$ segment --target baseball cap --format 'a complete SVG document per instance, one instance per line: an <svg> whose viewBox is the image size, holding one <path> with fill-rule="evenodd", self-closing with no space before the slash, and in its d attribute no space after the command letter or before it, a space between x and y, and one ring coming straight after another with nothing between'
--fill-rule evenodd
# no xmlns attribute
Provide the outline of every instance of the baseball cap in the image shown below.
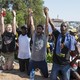
<svg viewBox="0 0 80 80"><path fill-rule="evenodd" d="M27 25L23 25L22 27L21 25L21 29L27 29Z"/></svg>
<svg viewBox="0 0 80 80"><path fill-rule="evenodd" d="M73 32L77 32L76 28L73 28L69 31Z"/></svg>

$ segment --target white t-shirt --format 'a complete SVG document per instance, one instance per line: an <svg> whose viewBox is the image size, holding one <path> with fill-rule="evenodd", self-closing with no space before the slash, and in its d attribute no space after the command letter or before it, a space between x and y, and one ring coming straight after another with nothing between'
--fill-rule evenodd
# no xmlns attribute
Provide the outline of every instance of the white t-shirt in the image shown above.
<svg viewBox="0 0 80 80"><path fill-rule="evenodd" d="M23 59L27 59L31 57L30 44L30 42L31 38L30 38L26 35L22 36L24 35L21 34L18 39L19 46L18 57L18 58Z"/></svg>

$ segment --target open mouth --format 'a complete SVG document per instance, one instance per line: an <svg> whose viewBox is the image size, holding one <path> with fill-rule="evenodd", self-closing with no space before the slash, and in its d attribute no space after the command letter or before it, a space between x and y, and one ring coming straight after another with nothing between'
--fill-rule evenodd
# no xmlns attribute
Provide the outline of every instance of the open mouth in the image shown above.
<svg viewBox="0 0 80 80"><path fill-rule="evenodd" d="M39 34L40 34L40 32L36 32Z"/></svg>

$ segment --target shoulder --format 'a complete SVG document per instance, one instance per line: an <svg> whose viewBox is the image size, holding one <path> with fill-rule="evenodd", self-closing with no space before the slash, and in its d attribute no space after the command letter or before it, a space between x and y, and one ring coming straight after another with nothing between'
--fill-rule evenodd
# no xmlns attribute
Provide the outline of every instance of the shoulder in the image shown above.
<svg viewBox="0 0 80 80"><path fill-rule="evenodd" d="M73 40L76 40L75 36L71 35L68 36Z"/></svg>
<svg viewBox="0 0 80 80"><path fill-rule="evenodd" d="M22 37L22 34L20 34L19 37Z"/></svg>
<svg viewBox="0 0 80 80"><path fill-rule="evenodd" d="M26 33L25 37L29 38L27 39L30 40L31 40L31 36L30 38Z"/></svg>
<svg viewBox="0 0 80 80"><path fill-rule="evenodd" d="M59 36L60 32L59 31L55 29L52 33L55 37L56 38Z"/></svg>
<svg viewBox="0 0 80 80"><path fill-rule="evenodd" d="M68 39L72 39L73 37L70 33L66 33L67 40Z"/></svg>
<svg viewBox="0 0 80 80"><path fill-rule="evenodd" d="M7 34L6 30L2 35L6 35Z"/></svg>
<svg viewBox="0 0 80 80"><path fill-rule="evenodd" d="M55 33L60 34L60 32L56 29L51 33Z"/></svg>
<svg viewBox="0 0 80 80"><path fill-rule="evenodd" d="M70 38L71 42L76 44L77 42L75 36L70 35Z"/></svg>

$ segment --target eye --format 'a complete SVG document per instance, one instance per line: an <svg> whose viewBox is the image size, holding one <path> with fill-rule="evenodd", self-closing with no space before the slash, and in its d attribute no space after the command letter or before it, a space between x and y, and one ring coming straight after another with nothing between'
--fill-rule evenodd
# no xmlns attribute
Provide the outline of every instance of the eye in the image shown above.
<svg viewBox="0 0 80 80"><path fill-rule="evenodd" d="M66 25L62 25L61 27L68 27Z"/></svg>

